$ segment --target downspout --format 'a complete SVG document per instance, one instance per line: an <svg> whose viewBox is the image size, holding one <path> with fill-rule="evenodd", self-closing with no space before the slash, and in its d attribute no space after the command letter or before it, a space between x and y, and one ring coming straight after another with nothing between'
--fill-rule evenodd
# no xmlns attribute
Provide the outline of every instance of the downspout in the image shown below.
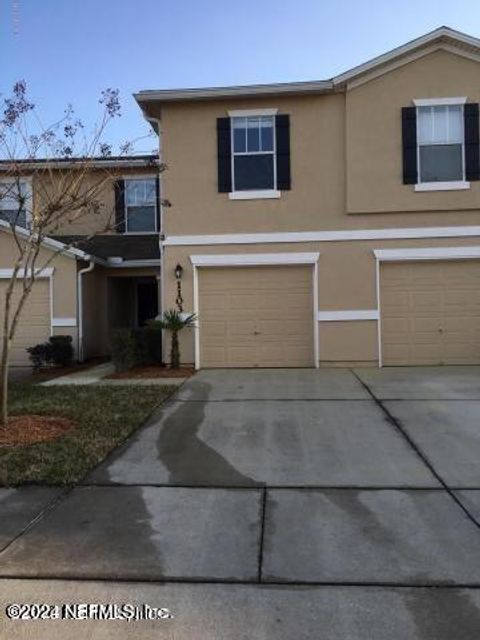
<svg viewBox="0 0 480 640"><path fill-rule="evenodd" d="M83 275L84 275L94 270L95 262L90 258L89 266L78 271L77 276L77 294L78 336L78 356L77 358L79 362L84 362L84 346L83 323Z"/></svg>

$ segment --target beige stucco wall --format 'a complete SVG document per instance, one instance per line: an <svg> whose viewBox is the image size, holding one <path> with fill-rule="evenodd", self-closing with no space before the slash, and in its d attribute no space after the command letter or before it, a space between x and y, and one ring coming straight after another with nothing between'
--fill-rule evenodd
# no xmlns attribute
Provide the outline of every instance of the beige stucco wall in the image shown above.
<svg viewBox="0 0 480 640"><path fill-rule="evenodd" d="M480 182L472 182L470 190L460 191L419 193L414 191L413 185L402 185L401 106L413 106L412 100L416 98L433 98L467 96L469 102L480 102L479 63L446 51L437 51L348 91L346 95L347 210L351 213L364 212L395 212L459 210L475 209L478 217ZM460 223L465 223L466 218L462 214ZM415 225L420 221L415 216Z"/></svg>
<svg viewBox="0 0 480 640"><path fill-rule="evenodd" d="M50 266L54 269L52 280L52 291L53 295L52 310L54 319L65 318L76 318L77 291L76 286L76 260L63 256L57 256ZM0 229L0 269L11 269L18 254L12 234ZM75 349L77 345L77 327L65 326L53 327L53 335L72 335ZM52 252L47 249L41 249L37 262L37 269L42 266L52 257ZM28 322L28 318L22 317L21 322Z"/></svg>
<svg viewBox="0 0 480 640"><path fill-rule="evenodd" d="M81 189L94 193L99 205L98 211L82 212L78 215L69 213L67 217L72 222L66 222L54 231L54 235L63 235L102 233L115 233L115 208L114 185L115 180L130 176L157 175L157 167L142 167L126 169L97 169L83 175ZM66 189L71 190L73 185L78 178L78 172L70 171L51 170L51 171L38 171L33 177L34 211L40 209L45 202L52 201L64 194Z"/></svg>
<svg viewBox="0 0 480 640"><path fill-rule="evenodd" d="M167 235L213 234L425 226L442 226L479 224L480 182L472 182L471 189L465 191L420 193L402 182L401 108L412 104L414 97L468 96L468 101L480 101L479 63L447 51L437 51L342 93L320 95L218 100L181 103L149 104L149 112L161 118L163 153L168 168L162 176L163 194L173 205L164 211L164 228ZM281 199L263 200L229 200L228 195L217 191L216 119L227 115L230 109L278 107L278 112L290 114L292 190L281 193Z"/></svg>
<svg viewBox="0 0 480 640"><path fill-rule="evenodd" d="M318 267L318 302L320 311L363 310L377 310L376 291L376 264L373 249L471 246L480 244L479 238L445 238L421 240L389 240L303 243L246 245L238 246L227 245L166 248L164 270L165 308L174 308L176 295L175 265L179 262L184 268L182 280L182 291L185 312L193 312L193 269L190 259L191 255L206 254L279 253L320 251ZM378 361L377 324L374 320L354 320L350 321L318 322L319 338L320 364L362 362L374 364ZM182 362L194 362L194 348L193 331L188 330L181 333Z"/></svg>

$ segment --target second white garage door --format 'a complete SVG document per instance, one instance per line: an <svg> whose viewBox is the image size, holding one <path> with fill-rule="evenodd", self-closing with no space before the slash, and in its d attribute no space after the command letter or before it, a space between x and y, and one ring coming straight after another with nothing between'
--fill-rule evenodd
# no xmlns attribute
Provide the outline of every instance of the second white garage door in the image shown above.
<svg viewBox="0 0 480 640"><path fill-rule="evenodd" d="M26 348L47 341L50 335L50 302L49 279L39 279L35 283L28 297L22 312L10 356L11 366L29 366L28 354ZM8 280L0 280L0 320L3 324L5 293L8 284ZM15 309L21 293L21 284L17 283L14 291L12 307Z"/></svg>
<svg viewBox="0 0 480 640"><path fill-rule="evenodd" d="M411 262L383 264L381 270L380 288L382 351L384 365L480 364L480 260Z"/></svg>
<svg viewBox="0 0 480 640"><path fill-rule="evenodd" d="M199 274L200 364L201 368L216 367L314 367L313 324L313 270L311 266L266 266L262 267L200 268Z"/></svg>

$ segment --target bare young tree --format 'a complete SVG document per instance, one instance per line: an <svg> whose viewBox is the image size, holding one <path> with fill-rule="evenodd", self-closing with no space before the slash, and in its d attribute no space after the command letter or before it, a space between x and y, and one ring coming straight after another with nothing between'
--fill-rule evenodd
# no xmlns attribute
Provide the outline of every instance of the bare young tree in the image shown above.
<svg viewBox="0 0 480 640"><path fill-rule="evenodd" d="M47 238L88 216L96 217L99 227L83 241L112 230L115 225L114 211L105 212L101 195L113 179L110 169L98 169L98 157L107 160L112 154L112 147L104 139L109 123L120 115L119 90L105 89L100 98L101 118L89 133L70 106L55 124L43 127L33 103L28 100L25 81L15 83L11 97L4 99L3 117L0 121L0 178L1 224L12 233L15 250L11 276L8 280L3 299L2 338L0 368L0 426L6 427L8 415L8 388L10 353L24 307L39 274L50 266L58 256L75 247L75 243L60 245L50 252L41 251ZM33 186L36 200L33 204L31 194L24 189L27 176ZM120 155L126 156L131 151L133 143L124 143L120 148Z"/></svg>

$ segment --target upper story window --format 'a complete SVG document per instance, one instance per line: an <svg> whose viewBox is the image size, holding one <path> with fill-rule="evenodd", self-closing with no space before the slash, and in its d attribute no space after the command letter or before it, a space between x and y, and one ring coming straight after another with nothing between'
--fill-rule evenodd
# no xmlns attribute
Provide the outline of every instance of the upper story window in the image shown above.
<svg viewBox="0 0 480 640"><path fill-rule="evenodd" d="M290 159L290 119L288 114L278 114L274 107L264 109L247 109L228 111L229 117L217 118L218 193L228 193L229 199L238 200L265 198L279 198L282 191L291 190Z"/></svg>
<svg viewBox="0 0 480 640"><path fill-rule="evenodd" d="M26 180L5 179L7 180L0 180L0 218L12 224L26 228L29 219L31 208L31 190L30 183Z"/></svg>
<svg viewBox="0 0 480 640"><path fill-rule="evenodd" d="M263 190L276 190L275 151L274 116L251 116L247 117L232 117L232 191Z"/></svg>
<svg viewBox="0 0 480 640"><path fill-rule="evenodd" d="M451 105L421 106L417 107L418 174L420 183L443 182L461 181L465 180L464 161L464 140L463 105L455 104Z"/></svg>
<svg viewBox="0 0 480 640"><path fill-rule="evenodd" d="M156 182L155 178L134 178L125 180L125 231L128 233L148 233L157 231L157 205Z"/></svg>
<svg viewBox="0 0 480 640"><path fill-rule="evenodd" d="M480 180L480 143L479 104L468 102L466 97L453 98L419 99L412 100L415 106L402 107L403 179L404 184L413 184L416 191L460 190L470 188L470 181Z"/></svg>

